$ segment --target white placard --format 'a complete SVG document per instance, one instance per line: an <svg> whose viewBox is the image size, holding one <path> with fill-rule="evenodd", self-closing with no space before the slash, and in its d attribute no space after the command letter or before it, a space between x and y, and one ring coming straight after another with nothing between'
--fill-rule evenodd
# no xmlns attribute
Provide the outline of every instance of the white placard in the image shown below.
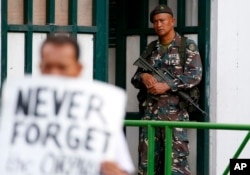
<svg viewBox="0 0 250 175"><path fill-rule="evenodd" d="M19 79L9 79L4 85L2 104L2 110L0 136L0 143L1 147L0 152L0 175L7 175L95 175L99 174L99 165L102 160L113 160L115 157L116 135L121 131L123 118L125 112L126 96L124 91L111 85L95 81L93 82L88 82L78 79L72 79L56 77L44 77L36 78L27 77Z"/></svg>

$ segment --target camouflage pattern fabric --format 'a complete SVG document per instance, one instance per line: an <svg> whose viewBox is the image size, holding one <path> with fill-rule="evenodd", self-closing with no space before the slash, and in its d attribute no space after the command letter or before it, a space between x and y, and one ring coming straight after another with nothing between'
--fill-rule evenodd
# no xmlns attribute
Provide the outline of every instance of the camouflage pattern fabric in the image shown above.
<svg viewBox="0 0 250 175"><path fill-rule="evenodd" d="M181 43L181 36L176 32L176 36L165 51L158 41L151 55L147 59L148 62L155 67L162 70L166 69L175 77L169 85L172 90L160 95L156 95L148 94L146 88L142 82L140 77L142 73L145 73L144 69L138 68L131 81L134 86L140 90L138 96L140 112L142 116L142 120L151 120L174 121L189 121L189 116L186 109L180 109L179 105L181 101L175 92L181 89L188 89L194 87L201 81L202 71L202 66L200 56L196 44L188 38L186 46L186 57L184 66L182 65L178 51ZM189 149L187 133L186 129L180 128L174 128L172 140L166 140L172 142L172 175L191 175L190 169L188 164L187 157L189 154ZM164 129L158 128L155 134L155 175L164 175L164 154L165 134ZM138 174L143 175L147 175L147 162L148 134L146 128L140 128L139 149L139 167Z"/></svg>

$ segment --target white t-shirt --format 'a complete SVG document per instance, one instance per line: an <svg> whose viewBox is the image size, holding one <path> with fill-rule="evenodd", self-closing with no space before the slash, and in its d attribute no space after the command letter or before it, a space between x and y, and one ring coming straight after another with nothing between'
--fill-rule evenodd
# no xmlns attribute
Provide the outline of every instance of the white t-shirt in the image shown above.
<svg viewBox="0 0 250 175"><path fill-rule="evenodd" d="M114 148L114 153L112 150L112 155L108 155L108 157L103 157L102 161L107 161L114 162L124 171L125 171L130 174L134 173L135 170L134 167L131 157L126 140L122 130L120 130L120 131L116 136L116 140L115 138L116 144Z"/></svg>
<svg viewBox="0 0 250 175"><path fill-rule="evenodd" d="M116 159L115 161L117 162L121 169L125 171L130 174L134 173L135 170L131 157L126 140L124 135L122 131L121 131L117 140L118 140L116 152Z"/></svg>

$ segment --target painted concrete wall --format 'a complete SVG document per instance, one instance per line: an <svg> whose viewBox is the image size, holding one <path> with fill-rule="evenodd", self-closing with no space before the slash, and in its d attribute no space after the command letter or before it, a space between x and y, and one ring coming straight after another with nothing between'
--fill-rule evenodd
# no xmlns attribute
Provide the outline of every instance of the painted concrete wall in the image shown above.
<svg viewBox="0 0 250 175"><path fill-rule="evenodd" d="M3 58L1 56L2 51L1 50L2 46L1 48L1 42L0 43L0 58ZM0 23L0 31L1 33L1 29L2 25L0 21ZM0 41L2 40L2 36L0 34ZM1 65L0 67L0 77L1 75ZM2 12L1 4L0 2L0 8ZM0 20L1 18L1 12L0 14ZM1 64L1 59L0 60L0 66ZM0 82L0 87L1 85L1 80Z"/></svg>
<svg viewBox="0 0 250 175"><path fill-rule="evenodd" d="M250 90L249 92L250 78L249 72L250 60L249 55L250 37L249 33L250 29L249 16L250 18L250 12L249 8L250 4L250 0L242 0L238 1L234 0L212 0L211 37L211 78L210 101L211 121L221 123L250 123L250 112L249 108L250 104ZM210 174L222 174L231 157L232 157L246 133L247 132L223 131L217 131L215 132L211 132L211 141L210 145L211 153L211 161ZM250 158L250 145L248 144L245 150L240 157L245 158Z"/></svg>

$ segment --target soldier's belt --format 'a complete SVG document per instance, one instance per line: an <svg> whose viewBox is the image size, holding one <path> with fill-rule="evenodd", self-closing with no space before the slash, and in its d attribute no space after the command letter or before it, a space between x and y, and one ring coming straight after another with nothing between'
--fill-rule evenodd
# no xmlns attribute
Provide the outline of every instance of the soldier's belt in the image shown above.
<svg viewBox="0 0 250 175"><path fill-rule="evenodd" d="M150 94L149 97L155 100L159 100L161 98L166 98L170 96L167 94L156 95Z"/></svg>

